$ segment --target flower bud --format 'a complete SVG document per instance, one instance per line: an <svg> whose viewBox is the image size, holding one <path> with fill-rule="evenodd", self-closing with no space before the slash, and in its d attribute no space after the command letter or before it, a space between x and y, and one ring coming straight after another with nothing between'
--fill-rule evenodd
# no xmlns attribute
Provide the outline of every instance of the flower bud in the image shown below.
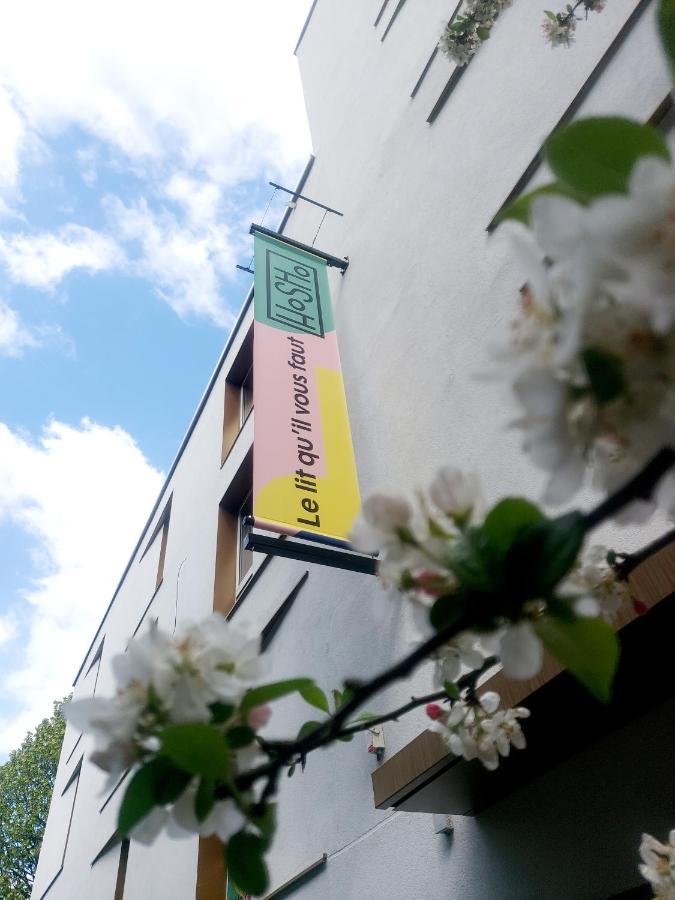
<svg viewBox="0 0 675 900"><path fill-rule="evenodd" d="M257 731L264 727L269 721L272 714L272 707L268 704L267 704L254 707L249 711L247 719L250 727Z"/></svg>
<svg viewBox="0 0 675 900"><path fill-rule="evenodd" d="M441 706L435 703L428 703L425 708L426 715L433 721L437 721L441 718L443 714L443 710Z"/></svg>

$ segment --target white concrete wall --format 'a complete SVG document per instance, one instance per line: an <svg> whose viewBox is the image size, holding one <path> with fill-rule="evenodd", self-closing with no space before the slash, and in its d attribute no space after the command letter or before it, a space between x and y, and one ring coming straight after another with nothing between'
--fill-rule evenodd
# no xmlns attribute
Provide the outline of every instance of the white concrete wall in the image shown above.
<svg viewBox="0 0 675 900"><path fill-rule="evenodd" d="M298 53L317 158L303 192L344 212L344 217L327 216L316 245L351 261L346 275L331 274L343 367L362 491L424 484L444 461L480 470L489 499L515 492L537 493L543 481L519 453L518 435L503 426L516 415L507 389L475 378L508 328L522 276L497 238L488 238L484 229L633 9L635 0L612 0L603 13L580 25L574 49L551 51L540 38L539 5L519 0L505 13L433 125L425 121L452 69L439 55L414 101L409 95L455 2L409 0L383 43L379 40L392 9L372 28L381 0L319 0ZM592 810L564 802L580 762L513 797L477 820L459 820L452 844L433 834L431 817L377 811L373 806L370 773L375 764L363 738L311 756L305 774L282 780L279 836L270 855L274 884L280 884L326 852L331 856L326 870L296 895L303 898L534 898L602 898L634 884L638 822L664 831L654 780L626 785L636 814L623 827L615 790L605 813L596 794ZM407 651L412 634L405 605L368 577L310 566L310 576L269 649L275 676L311 674L328 690L347 676L366 677ZM218 504L251 441L251 420L224 466L220 466L224 379L250 321L250 310L148 529L150 535L169 495L173 494L164 579L148 614L172 629L180 564L178 620L206 615L212 604ZM58 900L112 897L118 850L91 868L90 862L113 831L119 792L100 814L102 776L84 760L64 869L47 896ZM669 82L658 52L650 8L586 99L580 113L612 112L647 118L666 94ZM131 846L125 900L193 897L197 843L161 841L150 850ZM91 660L105 634L97 693L111 693L110 657L122 650L153 593L157 551L153 548L142 561L134 560L89 655ZM84 736L69 762L65 761L78 736L68 730L34 894L39 899L58 867L70 811L69 793L59 793L90 741ZM262 629L307 566L275 557L234 614ZM314 712L292 700L279 704L268 733L286 737ZM421 711L385 728L390 756L426 726ZM321 212L299 202L286 230L291 237L312 241ZM426 669L411 684L396 686L372 705L377 712L431 683ZM630 549L650 536L628 530L620 533L621 546ZM604 771L604 757L590 755L590 782ZM76 697L92 693L92 677L78 681ZM588 847L604 827L616 838Z"/></svg>

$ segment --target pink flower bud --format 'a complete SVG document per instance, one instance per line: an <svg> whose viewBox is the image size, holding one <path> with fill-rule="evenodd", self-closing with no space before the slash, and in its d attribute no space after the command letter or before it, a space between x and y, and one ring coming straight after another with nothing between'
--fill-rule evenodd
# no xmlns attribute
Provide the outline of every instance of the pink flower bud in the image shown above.
<svg viewBox="0 0 675 900"><path fill-rule="evenodd" d="M427 715L431 720L436 721L442 717L443 713L443 709L438 704L434 703L430 703L425 707L425 711Z"/></svg>
<svg viewBox="0 0 675 900"><path fill-rule="evenodd" d="M442 577L439 573L427 570L419 571L414 577L415 586L419 591L432 597L438 597L444 591L444 581Z"/></svg>
<svg viewBox="0 0 675 900"><path fill-rule="evenodd" d="M272 713L272 709L270 705L267 704L253 707L248 714L248 723L250 727L257 731L264 727L270 719Z"/></svg>

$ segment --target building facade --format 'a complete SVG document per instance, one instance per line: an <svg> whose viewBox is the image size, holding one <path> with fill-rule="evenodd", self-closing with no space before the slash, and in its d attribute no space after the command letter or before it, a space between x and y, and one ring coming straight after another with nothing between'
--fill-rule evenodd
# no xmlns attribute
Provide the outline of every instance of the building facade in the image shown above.
<svg viewBox="0 0 675 900"><path fill-rule="evenodd" d="M510 325L523 273L490 225L506 199L547 180L540 150L548 134L563 120L595 114L620 114L670 127L669 75L660 54L651 0L610 0L602 14L579 26L576 45L552 51L541 37L539 5L517 0L497 21L489 41L460 73L434 48L455 0L316 0L297 48L314 150L297 191L344 213L325 216L316 246L350 262L346 273L329 272L361 493L425 485L443 462L479 471L488 500L516 492L535 497L543 481L520 452L518 435L504 426L516 416L507 387L478 378ZM495 792L419 743L426 726L421 710L384 727L384 761L368 751L368 736L311 755L305 772L282 782L278 833L270 857L273 894L304 900L373 897L448 900L603 900L640 895L637 851L641 830L664 835L675 823L672 787L673 706L641 707L589 738L575 720L576 694L562 692L560 711L523 765L530 770L500 781ZM218 610L263 632L274 679L308 674L327 691L349 677L368 677L408 651L414 632L405 604L366 574L247 551L245 545L251 490L254 422L251 290L142 535L75 680L74 698L113 693L111 658L154 619L165 631ZM209 841L160 839L151 847L114 841L116 813L125 782L103 794L104 775L87 760L91 740L68 725L33 892L34 900L223 900L225 888L219 857ZM283 234L310 245L324 211L300 200L278 227ZM378 699L373 711L391 709L432 684L428 666ZM278 737L293 735L308 714L290 698L277 705L267 732ZM641 546L656 530L620 531L621 550ZM441 833L434 813L452 816L452 834ZM554 750L575 735L565 754Z"/></svg>

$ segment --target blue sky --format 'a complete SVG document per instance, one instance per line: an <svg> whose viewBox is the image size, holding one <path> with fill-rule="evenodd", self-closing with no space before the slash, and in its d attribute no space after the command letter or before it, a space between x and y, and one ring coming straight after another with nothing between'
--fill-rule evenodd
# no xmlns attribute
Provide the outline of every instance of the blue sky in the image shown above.
<svg viewBox="0 0 675 900"><path fill-rule="evenodd" d="M58 5L28 0L5 14L0 40L0 672L5 689L0 700L0 759L65 693L179 444L251 280L234 266L249 259L248 223L259 218L270 196L269 179L294 186L311 150L293 48L310 0L261 0L254 4L194 0L190 4L123 0L96 6L75 0ZM268 214L268 224L277 222L284 208L279 197Z"/></svg>

